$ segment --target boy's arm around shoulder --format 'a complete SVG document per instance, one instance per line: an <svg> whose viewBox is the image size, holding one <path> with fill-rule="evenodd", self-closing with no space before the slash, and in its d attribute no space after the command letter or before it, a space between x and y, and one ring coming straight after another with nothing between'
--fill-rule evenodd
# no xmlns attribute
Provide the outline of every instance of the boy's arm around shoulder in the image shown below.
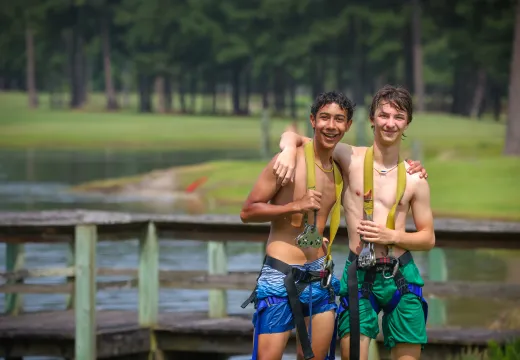
<svg viewBox="0 0 520 360"><path fill-rule="evenodd" d="M399 233L396 241L396 245L408 250L426 251L432 249L435 244L435 237L433 220L433 216L430 203L430 189L427 180L416 175L416 182L414 193L411 200L411 207L414 221L417 231L415 232L407 232L403 231Z"/></svg>
<svg viewBox="0 0 520 360"><path fill-rule="evenodd" d="M300 212L299 202L291 202L284 205L279 205L271 204L270 202L281 188L281 184L277 182L275 174L273 172L273 165L277 159L277 154L262 171L253 187L244 204L240 215L242 222L246 223L255 222L267 222L275 220L281 217Z"/></svg>

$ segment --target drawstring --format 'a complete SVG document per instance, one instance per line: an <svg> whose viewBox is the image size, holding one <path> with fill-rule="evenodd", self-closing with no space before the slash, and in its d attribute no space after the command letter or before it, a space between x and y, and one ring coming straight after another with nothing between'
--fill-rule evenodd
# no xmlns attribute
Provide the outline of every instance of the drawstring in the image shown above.
<svg viewBox="0 0 520 360"><path fill-rule="evenodd" d="M255 322L254 335L254 340L253 353L252 360L256 360L258 356L258 341L259 335L258 330L259 332L260 318L260 314L261 312L257 309L256 313L257 317Z"/></svg>
<svg viewBox="0 0 520 360"><path fill-rule="evenodd" d="M311 343L312 345L312 305L313 301L312 296L312 284L310 284L309 287L309 298L310 296L309 303L309 327L308 332L309 340Z"/></svg>

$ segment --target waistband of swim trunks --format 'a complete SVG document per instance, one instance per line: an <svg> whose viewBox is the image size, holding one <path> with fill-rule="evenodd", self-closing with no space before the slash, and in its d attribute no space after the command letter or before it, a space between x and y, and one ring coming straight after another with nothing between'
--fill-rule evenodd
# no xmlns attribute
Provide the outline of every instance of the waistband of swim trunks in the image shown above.
<svg viewBox="0 0 520 360"><path fill-rule="evenodd" d="M409 250L407 251L401 255L397 260L399 261L401 267L402 266L406 266L409 262L413 260L413 257ZM357 253L356 255L352 250L349 251L348 260L350 262L354 262L358 257Z"/></svg>
<svg viewBox="0 0 520 360"><path fill-rule="evenodd" d="M324 262L326 256L322 256L322 257L316 259L310 262L307 262L303 264L286 264L292 267L297 268L301 270L319 270ZM277 258L275 257L267 256L275 259Z"/></svg>

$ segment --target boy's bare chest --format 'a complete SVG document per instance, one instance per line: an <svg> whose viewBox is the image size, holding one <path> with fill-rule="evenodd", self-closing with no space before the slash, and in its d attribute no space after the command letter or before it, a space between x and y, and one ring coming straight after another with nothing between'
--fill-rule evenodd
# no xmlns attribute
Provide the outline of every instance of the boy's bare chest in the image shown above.
<svg viewBox="0 0 520 360"><path fill-rule="evenodd" d="M377 171L373 170L372 196L375 208L381 207L389 210L396 203L397 183L397 169L385 175L381 175ZM353 161L350 168L349 177L349 184L348 191L349 195L357 199L358 204L362 204L363 199L365 195L364 186L364 174L363 161Z"/></svg>
<svg viewBox="0 0 520 360"><path fill-rule="evenodd" d="M320 192L322 196L322 208L331 206L335 203L336 197L335 190L334 175L333 171L327 172L322 171L318 166L315 166L315 181L316 191ZM305 166L301 166L297 169L297 173L295 179L295 197L300 198L306 194L307 190L307 174Z"/></svg>

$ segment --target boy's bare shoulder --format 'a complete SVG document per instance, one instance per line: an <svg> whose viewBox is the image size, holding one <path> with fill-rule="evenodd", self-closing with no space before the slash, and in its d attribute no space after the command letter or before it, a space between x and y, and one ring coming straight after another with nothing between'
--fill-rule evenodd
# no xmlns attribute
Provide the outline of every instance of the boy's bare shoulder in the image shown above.
<svg viewBox="0 0 520 360"><path fill-rule="evenodd" d="M410 174L407 172L406 175L406 180L414 184L425 183L427 183L427 180L425 178L421 178L420 175L422 173L418 172L415 172L417 173ZM407 171L408 169L412 166L410 165L409 165L407 161L404 161L405 167Z"/></svg>
<svg viewBox="0 0 520 360"><path fill-rule="evenodd" d="M352 151L352 155L356 157L364 156L368 148L369 147L351 146Z"/></svg>

